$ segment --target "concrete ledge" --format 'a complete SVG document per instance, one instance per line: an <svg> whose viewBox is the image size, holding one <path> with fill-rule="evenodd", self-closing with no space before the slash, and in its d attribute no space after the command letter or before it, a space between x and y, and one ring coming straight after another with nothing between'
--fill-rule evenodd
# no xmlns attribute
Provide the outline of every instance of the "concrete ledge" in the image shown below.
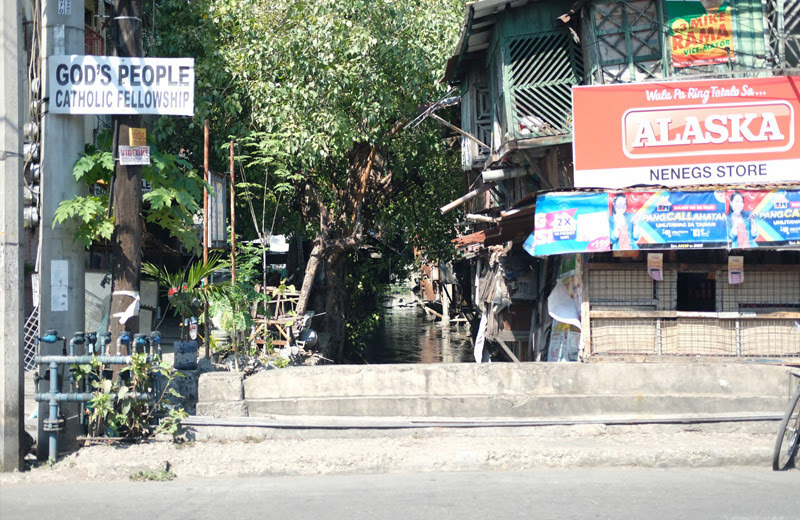
<svg viewBox="0 0 800 520"><path fill-rule="evenodd" d="M248 417L248 411L244 400L238 401L223 401L205 402L197 403L196 408L196 413L201 416L223 417L227 418L242 417Z"/></svg>
<svg viewBox="0 0 800 520"><path fill-rule="evenodd" d="M410 396L386 397L382 396L301 398L293 399L246 399L248 416L254 417L276 415L376 416L385 417L396 416L443 417L555 417L617 414L739 413L745 411L756 413L781 413L786 404L783 398L771 396L667 395L541 395L509 396L466 395L442 397Z"/></svg>
<svg viewBox="0 0 800 520"><path fill-rule="evenodd" d="M784 367L741 363L723 364L701 363L535 363L513 364L508 363L472 364L338 366L296 367L259 373L244 380L244 394L248 400L309 397L416 396L491 395L495 396L591 394L595 395L640 394L715 394L735 396L789 396L792 386L788 369Z"/></svg>
<svg viewBox="0 0 800 520"><path fill-rule="evenodd" d="M241 401L244 397L243 376L238 372L208 372L200 375L198 385L198 410L201 403L212 402Z"/></svg>

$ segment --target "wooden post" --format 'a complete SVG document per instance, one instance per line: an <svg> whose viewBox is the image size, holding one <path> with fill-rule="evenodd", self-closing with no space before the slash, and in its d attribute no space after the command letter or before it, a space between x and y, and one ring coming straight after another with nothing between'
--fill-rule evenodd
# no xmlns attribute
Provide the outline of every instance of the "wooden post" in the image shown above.
<svg viewBox="0 0 800 520"><path fill-rule="evenodd" d="M580 360L585 361L589 359L592 354L591 333L589 284L591 283L591 275L588 262L582 262L579 270L580 276L580 284L582 293L581 304L581 331Z"/></svg>
<svg viewBox="0 0 800 520"><path fill-rule="evenodd" d="M203 261L205 265L208 261L209 243L209 228L208 224L209 216L209 209L208 190L204 186L203 203ZM207 118L204 121L204 179L206 183L210 183L209 163L209 122ZM210 356L210 339L211 330L208 306L204 305L204 331L205 335L204 342L204 355L207 360ZM206 284L208 280L204 279L202 284Z"/></svg>
<svg viewBox="0 0 800 520"><path fill-rule="evenodd" d="M125 312L139 296L142 253L142 186L141 165L122 165L118 161L115 166L114 188L113 192L114 228L112 276L112 290L110 310L111 316L109 327L114 338L119 337L120 331L127 330L132 334L139 332L139 321L138 314L134 315L123 324L113 314ZM119 41L115 48L115 55L121 57L133 57L142 56L142 8L140 0L116 0L113 13ZM141 115L114 115L118 133L118 146L130 146L130 128L141 128ZM124 346L120 354L129 355L128 349Z"/></svg>
<svg viewBox="0 0 800 520"><path fill-rule="evenodd" d="M231 238L231 284L234 285L236 281L235 242L235 208L234 169L234 142L230 140L230 186L229 190L230 194L230 224L231 230L230 234ZM235 323L234 324L232 334L232 338L234 349L234 353L235 359L238 359L239 352L236 337L237 333Z"/></svg>
<svg viewBox="0 0 800 520"><path fill-rule="evenodd" d="M235 203L234 174L234 141L230 141L230 214L231 236L231 283L235 285L236 277L235 248Z"/></svg>

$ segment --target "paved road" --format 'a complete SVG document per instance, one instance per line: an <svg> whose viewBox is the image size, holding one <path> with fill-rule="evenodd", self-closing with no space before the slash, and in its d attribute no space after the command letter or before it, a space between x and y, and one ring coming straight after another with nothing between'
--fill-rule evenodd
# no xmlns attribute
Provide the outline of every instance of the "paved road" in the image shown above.
<svg viewBox="0 0 800 520"><path fill-rule="evenodd" d="M761 519L800 518L800 471L777 473L764 469L738 469L671 470L641 469L452 473L397 474L175 481L168 482L25 485L12 484L0 489L0 516L5 520L21 519L128 518L145 520L190 518L355 520L392 519L408 520L557 518L646 519L700 518Z"/></svg>

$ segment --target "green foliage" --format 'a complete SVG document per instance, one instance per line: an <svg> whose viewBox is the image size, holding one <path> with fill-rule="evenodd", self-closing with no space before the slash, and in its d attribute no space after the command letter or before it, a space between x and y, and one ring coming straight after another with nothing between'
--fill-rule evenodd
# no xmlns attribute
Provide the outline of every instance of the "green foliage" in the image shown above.
<svg viewBox="0 0 800 520"><path fill-rule="evenodd" d="M270 172L276 178L271 187L288 204L287 197L298 196L307 183L314 188L335 215L344 211L344 191L349 179L348 163L355 148L361 143L389 145L389 135L397 122L415 117L418 106L437 99L445 93L438 80L456 33L464 4L461 0L406 2L354 0L213 0L209 12L219 29L220 55L235 84L245 87L250 96L251 119L255 128L246 141L251 165L274 165ZM417 143L418 163L439 153L441 137L435 132L409 132L409 139ZM393 153L387 153L384 169L399 177L407 162L393 162ZM387 201L377 192L370 199L369 206L380 206Z"/></svg>
<svg viewBox="0 0 800 520"><path fill-rule="evenodd" d="M386 250L386 254L394 254L395 271L400 263L410 265L413 261L413 247L424 251L430 260L451 259L455 251L451 240L455 238L454 220L458 215L458 210L443 217L438 209L444 204L462 195L464 189L460 166L459 151L448 147L441 137L440 132L433 121L427 121L415 129L404 132L393 141L389 153L391 162L397 166L394 170L394 189L390 200L376 208L375 220L381 223L380 229L384 242L394 250Z"/></svg>
<svg viewBox="0 0 800 520"><path fill-rule="evenodd" d="M151 481L170 481L177 477L170 469L161 469L156 471L148 470L140 470L133 474L129 475L129 480L134 482Z"/></svg>
<svg viewBox="0 0 800 520"><path fill-rule="evenodd" d="M268 133L283 133L286 152L298 156L306 165L322 165L347 153L356 142L379 142L395 121L414 114L418 105L432 100L441 89L438 80L460 20L462 1L425 0L414 2L396 2L389 0L218 0L211 2L210 16L220 29L220 53L235 82L249 86L253 121Z"/></svg>
<svg viewBox="0 0 800 520"><path fill-rule="evenodd" d="M121 370L116 380L103 377L107 367L94 357L91 363L72 366L77 381L88 381L94 390L94 396L87 404L88 420L90 435L97 436L122 437L128 439L140 439L156 433L167 433L176 434L181 420L189 415L182 409L174 406L173 400L182 398L180 394L171 386L175 378L183 376L179 373L174 371L169 363L158 359L154 359L143 353L136 353L131 356L131 364ZM151 425L151 419L163 417L160 425L154 429Z"/></svg>
<svg viewBox="0 0 800 520"><path fill-rule="evenodd" d="M199 157L203 119L210 119L212 146L211 169L227 170L227 138L236 138L241 168L236 186L237 214L250 214L253 220L239 218L236 229L248 238L296 230L308 238L325 230L331 240L348 237L357 229L380 234L393 261L393 272L400 272L396 264L412 264L411 246L423 247L431 259L451 256L455 211L442 218L437 209L463 191L457 154L445 145L440 127L430 120L413 129L399 130L403 122L415 117L420 106L444 97L447 88L438 81L459 31L465 0L420 0L416 2L377 0L164 0L146 6L146 40L150 55L195 57L196 86L194 118L159 118L154 131L161 141L190 150L189 156ZM365 194L355 195L359 153L375 149L380 150ZM373 313L358 305L358 293L340 295L366 322L351 325L352 337L361 335L357 330L374 328Z"/></svg>
<svg viewBox="0 0 800 520"><path fill-rule="evenodd" d="M347 349L344 357L355 360L363 357L368 342L380 325L382 318L379 306L382 296L387 289L387 285L384 281L388 274L389 264L389 256L379 259L359 257L353 253L349 259L351 267L345 281L350 302L347 312L348 319L346 324L347 334Z"/></svg>
<svg viewBox="0 0 800 520"><path fill-rule="evenodd" d="M151 165L142 167L142 177L153 189L143 195L143 212L147 222L152 223L166 230L189 250L199 250L200 240L192 218L201 208L204 187L210 188L185 159L159 151L155 143L151 143ZM105 188L109 186L114 172L114 162L110 148L111 144L106 131L98 137L99 149L88 143L84 153L73 166L73 174L77 181L85 183L91 190L103 194L78 196L74 199L61 202L54 215L54 226L70 221L77 223L75 238L87 247L94 241L109 240L113 234L114 218L107 214L109 198Z"/></svg>
<svg viewBox="0 0 800 520"><path fill-rule="evenodd" d="M155 120L152 133L176 155L182 150L200 166L203 155L203 123L206 118L210 123L212 144L217 139L227 140L228 135L243 135L249 127L247 114L249 97L246 86L234 83L220 51L219 29L209 16L210 7L214 0L159 0L159 2L143 2L144 16L143 38L146 55L166 57L193 57L195 61L195 112L193 117L160 117ZM213 144L211 150L211 171L225 171L227 163L227 150L223 151Z"/></svg>
<svg viewBox="0 0 800 520"><path fill-rule="evenodd" d="M107 197L88 195L86 196L78 196L74 199L62 201L59 205L54 215L53 225L61 225L68 221L74 221L78 223L75 233L75 239L81 242L87 249L94 241L103 240L110 240L114 230L114 218L107 216Z"/></svg>
<svg viewBox="0 0 800 520"><path fill-rule="evenodd" d="M282 357L276 357L272 359L272 364L277 368L285 368L289 366L290 364L290 360Z"/></svg>

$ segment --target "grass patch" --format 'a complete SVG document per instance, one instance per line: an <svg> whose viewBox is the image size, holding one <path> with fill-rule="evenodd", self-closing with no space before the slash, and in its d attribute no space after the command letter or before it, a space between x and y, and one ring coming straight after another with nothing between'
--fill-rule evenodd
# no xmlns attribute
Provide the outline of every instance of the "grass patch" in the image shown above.
<svg viewBox="0 0 800 520"><path fill-rule="evenodd" d="M162 469L157 471L149 471L141 470L128 476L130 480L135 482L152 481L170 481L177 477L170 469Z"/></svg>

